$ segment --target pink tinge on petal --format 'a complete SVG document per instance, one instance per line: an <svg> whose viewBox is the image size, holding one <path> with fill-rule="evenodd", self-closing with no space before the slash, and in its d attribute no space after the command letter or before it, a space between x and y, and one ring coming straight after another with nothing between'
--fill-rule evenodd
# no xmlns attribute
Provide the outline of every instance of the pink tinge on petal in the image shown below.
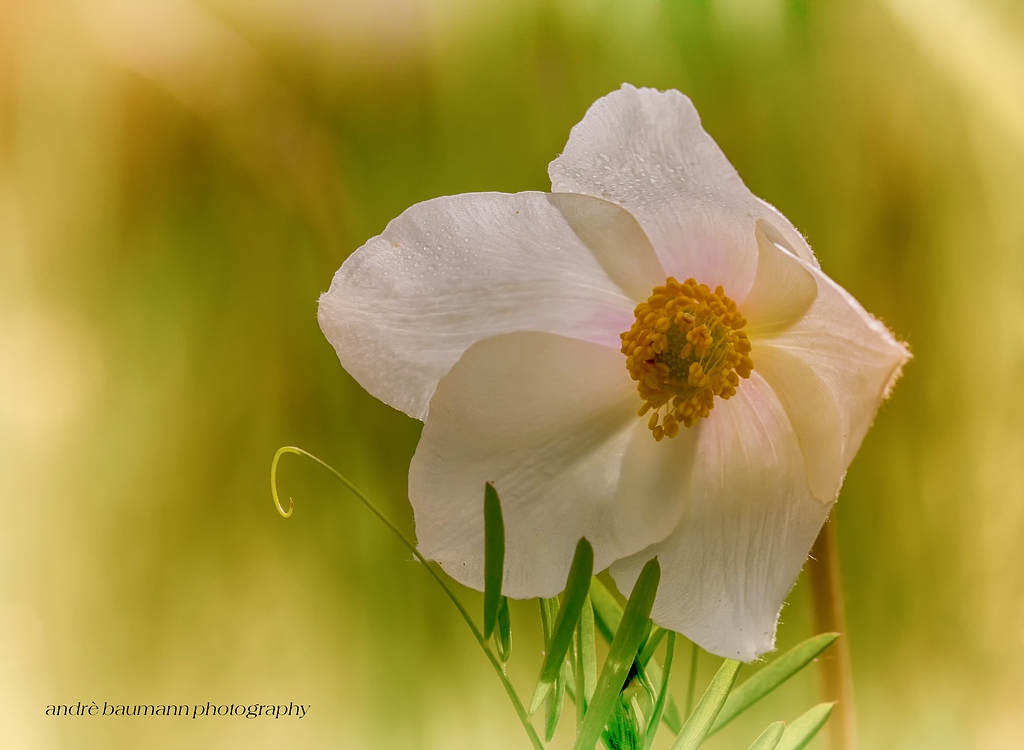
<svg viewBox="0 0 1024 750"><path fill-rule="evenodd" d="M584 193L618 204L630 212L647 233L667 273L683 280L691 276L713 288L720 283L731 297L742 300L752 283L758 260L754 231L757 218L770 221L804 261L814 265L814 256L801 236L779 212L750 193L719 147L704 130L692 102L678 91L660 91L626 86L596 101L572 131L565 151L548 166L554 192Z"/></svg>

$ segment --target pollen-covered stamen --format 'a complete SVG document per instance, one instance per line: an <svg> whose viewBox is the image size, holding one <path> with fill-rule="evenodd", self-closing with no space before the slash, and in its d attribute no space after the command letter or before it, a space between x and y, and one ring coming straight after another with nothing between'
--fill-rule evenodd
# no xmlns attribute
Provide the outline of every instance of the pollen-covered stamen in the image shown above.
<svg viewBox="0 0 1024 750"><path fill-rule="evenodd" d="M655 287L649 299L635 308L636 321L628 332L621 334L623 353L627 356L626 365L644 403L638 413L642 416L653 409L648 425L657 441L678 435L680 425L691 427L701 418L709 415L715 396L727 399L735 394L741 378L749 378L753 367L750 340L742 329L747 323L720 285L714 291L691 278L682 284L670 276L663 286Z"/></svg>

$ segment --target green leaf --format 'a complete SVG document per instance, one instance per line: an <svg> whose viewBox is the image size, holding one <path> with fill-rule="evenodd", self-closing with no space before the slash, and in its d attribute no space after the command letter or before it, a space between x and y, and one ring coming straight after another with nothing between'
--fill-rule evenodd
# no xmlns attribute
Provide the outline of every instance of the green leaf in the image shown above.
<svg viewBox="0 0 1024 750"><path fill-rule="evenodd" d="M562 713L566 684L569 674L569 665L567 661L563 660L561 669L553 688L548 694L545 701L545 741L550 742L553 737ZM559 603L557 598L543 598L539 600L545 651L550 648L550 641L559 610Z"/></svg>
<svg viewBox="0 0 1024 750"><path fill-rule="evenodd" d="M748 750L775 750L777 747L783 735L785 728L785 723L780 721L768 726L765 730L754 742Z"/></svg>
<svg viewBox="0 0 1024 750"><path fill-rule="evenodd" d="M671 750L695 750L708 735L732 688L741 665L738 661L726 659L716 674L696 707L683 726Z"/></svg>
<svg viewBox="0 0 1024 750"><path fill-rule="evenodd" d="M550 742L554 735L562 713L567 684L572 675L567 661L563 661L560 673L553 687L549 692L545 701L545 741Z"/></svg>
<svg viewBox="0 0 1024 750"><path fill-rule="evenodd" d="M700 649L696 643L691 643L691 657L685 710L687 719L691 715L693 708L693 703L696 691L697 671Z"/></svg>
<svg viewBox="0 0 1024 750"><path fill-rule="evenodd" d="M714 734L748 708L775 689L810 663L836 640L838 633L824 633L805 640L763 668L736 688L723 708L709 735Z"/></svg>
<svg viewBox="0 0 1024 750"><path fill-rule="evenodd" d="M655 625L643 646L640 653L639 660L640 664L646 667L652 658L654 653L666 635L668 631Z"/></svg>
<svg viewBox="0 0 1024 750"><path fill-rule="evenodd" d="M508 599L502 595L497 614L497 627L495 633L495 641L499 657L503 663L509 661L511 650L511 630L510 615L508 607Z"/></svg>
<svg viewBox="0 0 1024 750"><path fill-rule="evenodd" d="M605 641L610 644L613 640L622 617L623 611L621 606L614 596L599 579L595 578L591 581L590 594L595 616L595 624Z"/></svg>
<svg viewBox="0 0 1024 750"><path fill-rule="evenodd" d="M649 750L652 746L657 733L669 694L668 690L674 655L676 632L668 632L668 637L666 649L664 670L657 695L657 699L654 706L651 719L646 731L645 749Z"/></svg>
<svg viewBox="0 0 1024 750"><path fill-rule="evenodd" d="M616 598L598 578L594 578L591 583L591 598L594 609L596 629L609 645L613 640L622 617L623 610ZM678 707L670 691L662 720L673 734L677 734L681 727L681 720ZM650 659L645 665L653 682L661 682L661 669L656 660Z"/></svg>
<svg viewBox="0 0 1024 750"><path fill-rule="evenodd" d="M657 699L657 689L652 681L645 668L641 665L639 656L636 657L630 673L631 675L635 669L636 681L645 692L651 706L654 705ZM627 674L627 686L629 683L629 677Z"/></svg>
<svg viewBox="0 0 1024 750"><path fill-rule="evenodd" d="M795 720L786 728L781 740L777 746L777 750L801 750L806 747L824 725L828 719L836 703L822 703L812 708Z"/></svg>
<svg viewBox="0 0 1024 750"><path fill-rule="evenodd" d="M484 503L484 591L483 630L484 638L490 638L494 630L497 620L502 588L505 550L505 536L502 512L499 497L493 485L489 482L485 484Z"/></svg>
<svg viewBox="0 0 1024 750"><path fill-rule="evenodd" d="M582 676L582 683L584 700L581 704L586 708L592 700L596 686L597 678L597 665L595 639L595 620L589 594L584 603L578 625L578 641L580 648L578 654L577 670Z"/></svg>
<svg viewBox="0 0 1024 750"><path fill-rule="evenodd" d="M562 713L567 684L571 676L568 660L563 660L561 669L552 690L549 691L545 701L545 741L550 742L554 735ZM545 650L549 648L552 634L559 610L559 603L557 598L539 599L541 619Z"/></svg>
<svg viewBox="0 0 1024 750"><path fill-rule="evenodd" d="M660 579L660 563L653 557L643 568L630 596L612 642L594 693L593 699L576 739L574 750L588 749L595 747L616 705L625 680L636 657L646 630Z"/></svg>
<svg viewBox="0 0 1024 750"><path fill-rule="evenodd" d="M644 723L643 716L634 691L627 691L619 694L616 704L605 730L602 734L602 739L609 750L643 750L642 729Z"/></svg>
<svg viewBox="0 0 1024 750"><path fill-rule="evenodd" d="M530 713L534 713L543 701L561 671L561 665L570 647L575 629L588 594L593 570L593 548L585 538L581 538L577 545L567 580L563 603L558 614L552 633L551 639L530 708Z"/></svg>
<svg viewBox="0 0 1024 750"><path fill-rule="evenodd" d="M670 689L666 699L666 705L662 716L662 720L673 735L677 734L680 731L682 722L678 707ZM662 677L662 669L656 659L652 658L646 666L646 670L655 684L660 684Z"/></svg>
<svg viewBox="0 0 1024 750"><path fill-rule="evenodd" d="M540 610L542 628L545 650L549 647L552 631L558 614L559 606L558 598L542 598L538 599Z"/></svg>

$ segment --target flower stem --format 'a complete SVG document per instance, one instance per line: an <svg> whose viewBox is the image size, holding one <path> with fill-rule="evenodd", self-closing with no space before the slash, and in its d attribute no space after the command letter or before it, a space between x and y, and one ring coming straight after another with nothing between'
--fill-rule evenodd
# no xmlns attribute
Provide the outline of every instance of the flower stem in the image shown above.
<svg viewBox="0 0 1024 750"><path fill-rule="evenodd" d="M858 744L851 667L843 605L835 513L824 525L812 549L808 569L812 595L815 631L819 633L838 632L842 634L835 644L818 659L824 700L838 702L829 725L831 750L857 750Z"/></svg>

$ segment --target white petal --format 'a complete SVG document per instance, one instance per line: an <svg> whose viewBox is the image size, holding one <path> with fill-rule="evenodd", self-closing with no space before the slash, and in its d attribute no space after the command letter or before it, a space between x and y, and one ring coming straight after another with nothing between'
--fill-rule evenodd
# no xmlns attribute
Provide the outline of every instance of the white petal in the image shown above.
<svg viewBox="0 0 1024 750"><path fill-rule="evenodd" d="M691 100L674 90L637 89L628 84L593 103L583 120L572 129L565 151L548 166L554 192L584 193L616 203L631 213L647 233L667 272L681 280L691 276L713 287L721 283L735 300L745 296L753 281L757 255L754 233L755 220L761 217L773 223L803 260L814 264L813 254L799 233L780 214L749 191L717 145L703 129Z"/></svg>
<svg viewBox="0 0 1024 750"><path fill-rule="evenodd" d="M622 462L621 479L617 494L616 505L619 512L616 518L615 531L620 548L630 554L666 537L676 526L685 510L685 504L679 502L678 489L693 482L698 456L699 430L683 428L674 438L656 441L647 425L647 418L643 418L634 430Z"/></svg>
<svg viewBox="0 0 1024 750"><path fill-rule="evenodd" d="M560 211L581 240L588 246L611 277L628 294L637 301L644 300L650 296L654 287L664 283L667 276L648 238L634 217L617 205L591 196L572 193L555 193L548 197Z"/></svg>
<svg viewBox="0 0 1024 750"><path fill-rule="evenodd" d="M346 260L335 276L329 291L321 297L318 316L322 330L334 346L345 369L374 396L416 418L424 419L434 387L467 347L480 339L515 330L542 330L619 347L619 334L632 326L635 301L618 282L637 289L628 264L619 263L609 271L598 257L590 250L549 195L541 193L500 194L488 193L437 198L411 207ZM623 226L626 235L636 223L625 211L606 205L600 217L605 227ZM644 253L642 243L634 243L629 252Z"/></svg>
<svg viewBox="0 0 1024 750"><path fill-rule="evenodd" d="M779 332L786 329L808 311L817 296L817 285L813 273L799 261L773 226L761 219L756 222L756 240L758 248L758 263L754 282L749 294L738 307L748 322L746 329L751 336Z"/></svg>
<svg viewBox="0 0 1024 750"><path fill-rule="evenodd" d="M778 614L831 507L811 497L805 480L802 456L784 411L767 384L755 372L731 400L717 402L711 416L691 429L699 432L697 452L690 480L677 486L674 500L683 506L682 519L666 539L636 555L613 564L611 572L621 589L630 591L644 562L657 555L663 574L652 614L655 623L682 633L709 652L726 657L750 661L773 647Z"/></svg>
<svg viewBox="0 0 1024 750"><path fill-rule="evenodd" d="M752 336L754 368L772 387L786 411L799 439L807 468L808 481L814 495L824 502L831 502L839 492L843 478L880 406L910 355L883 325L864 310L856 300L818 269L810 269L817 281L818 294L807 313L786 329L769 336Z"/></svg>
<svg viewBox="0 0 1024 750"><path fill-rule="evenodd" d="M506 529L505 594L516 598L557 595L564 585L577 540L586 535L595 551L595 571L661 537L663 530L625 551L615 536L615 515L623 510L615 503L622 457L638 425L647 428L635 412L640 402L619 351L600 345L546 333L518 332L483 340L471 346L438 385L410 471L409 482L419 548L426 557L438 561L451 576L467 586L481 588L483 557L482 515L484 482L493 481L501 499Z"/></svg>

